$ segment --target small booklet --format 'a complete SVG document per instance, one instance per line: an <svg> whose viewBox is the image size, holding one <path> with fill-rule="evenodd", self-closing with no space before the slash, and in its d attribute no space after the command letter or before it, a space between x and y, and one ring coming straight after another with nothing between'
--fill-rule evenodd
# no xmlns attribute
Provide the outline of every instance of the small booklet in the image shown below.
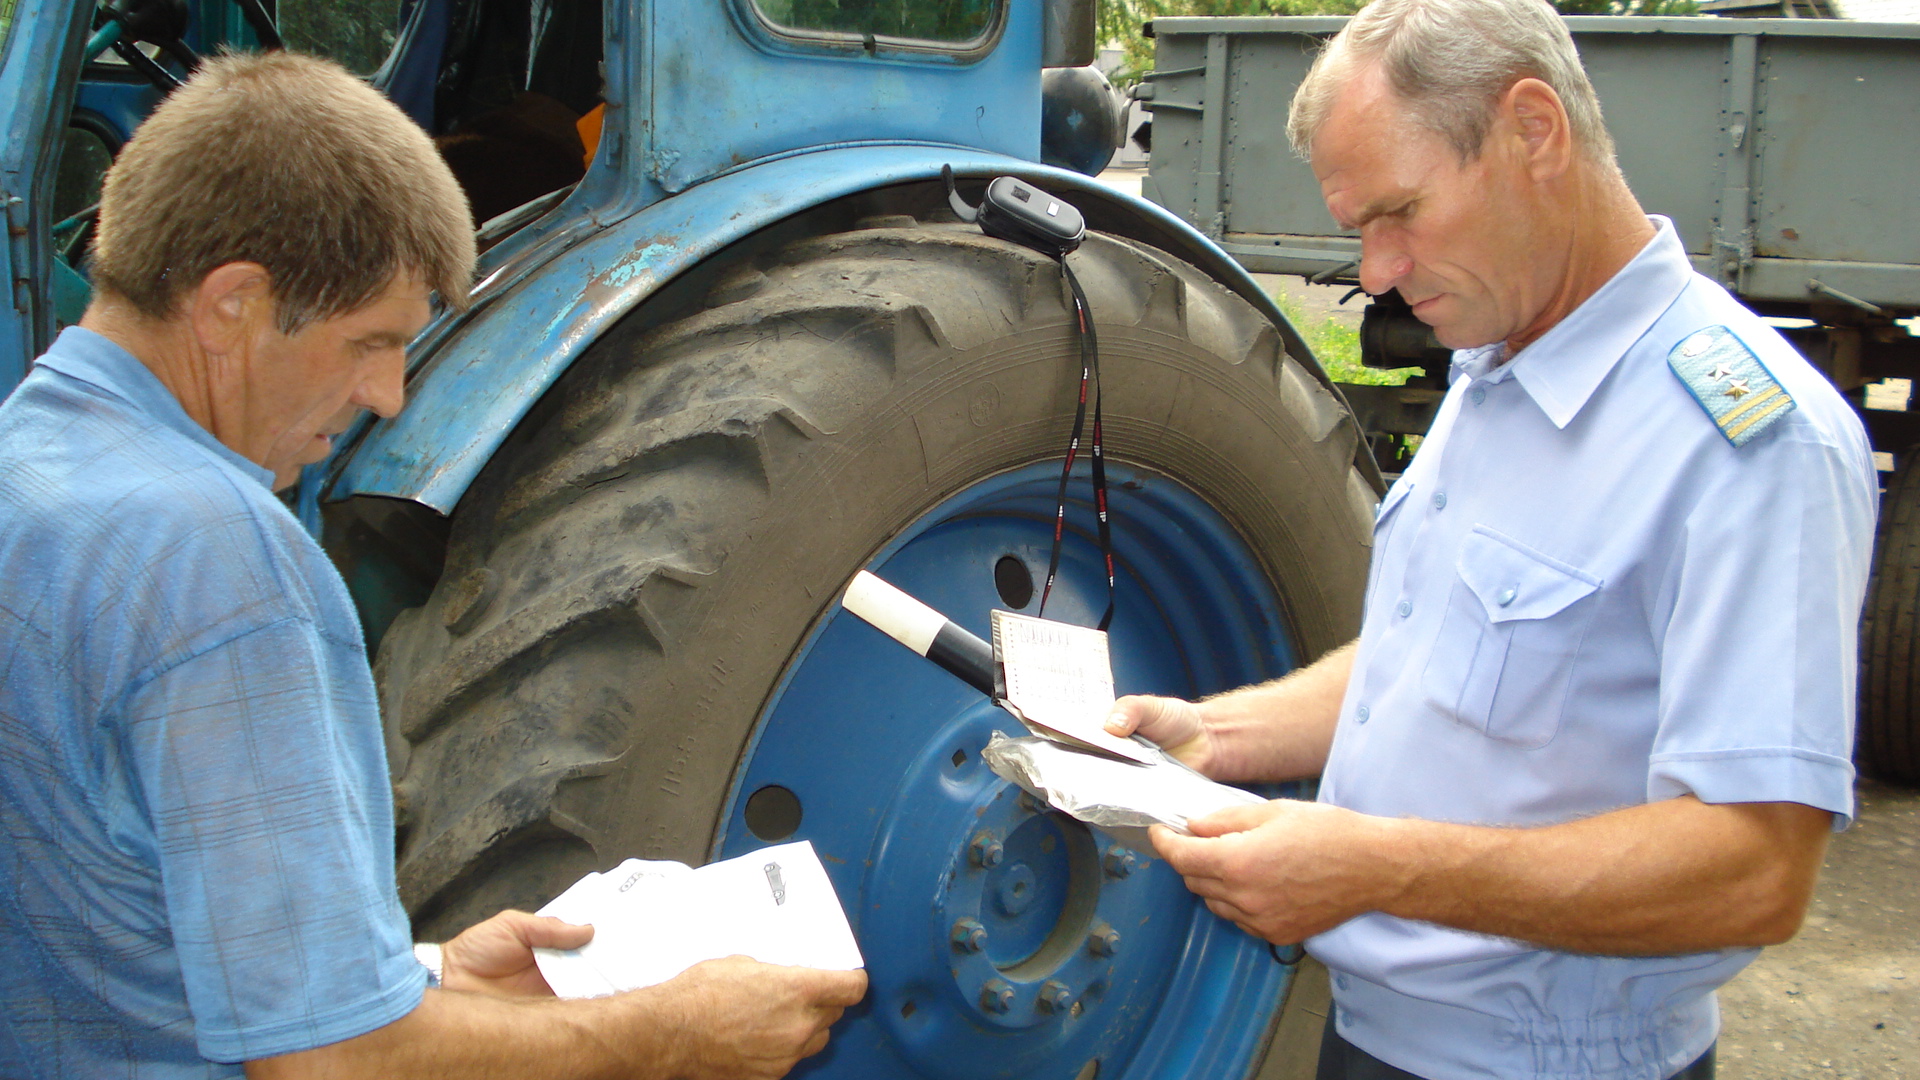
<svg viewBox="0 0 1920 1080"><path fill-rule="evenodd" d="M865 964L833 886L809 841L771 847L695 869L678 862L631 859L606 872L588 874L540 910L539 914L595 926L594 940L575 950L535 949L536 962L550 987L561 998L600 997L664 982L702 961L742 954L765 963L839 970L861 969Z"/></svg>
<svg viewBox="0 0 1920 1080"><path fill-rule="evenodd" d="M1025 724L1033 737L1010 739L996 731L983 755L994 772L1059 810L1107 832L1120 843L1152 856L1147 827L1158 822L1186 834L1189 820L1231 806L1265 802L1260 795L1209 780L1142 739L1115 737L1103 727L1115 701L1107 636L1098 630L995 610L991 614L997 702Z"/></svg>
<svg viewBox="0 0 1920 1080"><path fill-rule="evenodd" d="M1144 764L1158 760L1153 748L1135 740L1112 735L1103 727L1115 702L1107 635L1099 630L994 609L990 615L998 703L1033 730L1036 735L1084 749L1091 749Z"/></svg>

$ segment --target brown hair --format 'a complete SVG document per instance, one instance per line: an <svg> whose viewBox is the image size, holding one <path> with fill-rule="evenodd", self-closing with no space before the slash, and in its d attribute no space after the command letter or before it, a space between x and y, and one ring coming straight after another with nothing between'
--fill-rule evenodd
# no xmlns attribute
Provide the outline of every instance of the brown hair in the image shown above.
<svg viewBox="0 0 1920 1080"><path fill-rule="evenodd" d="M466 197L425 133L382 95L330 61L288 52L211 57L140 126L105 178L92 269L93 282L157 321L172 318L181 298L221 264L256 262L270 275L281 330L291 334L312 321L344 315L374 300L403 272L416 273L450 305L464 310L469 300L475 252Z"/></svg>

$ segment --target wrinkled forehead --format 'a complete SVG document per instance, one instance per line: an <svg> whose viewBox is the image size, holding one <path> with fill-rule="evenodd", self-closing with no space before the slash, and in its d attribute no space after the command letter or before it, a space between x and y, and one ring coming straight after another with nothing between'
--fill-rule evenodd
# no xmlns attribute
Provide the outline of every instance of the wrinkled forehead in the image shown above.
<svg viewBox="0 0 1920 1080"><path fill-rule="evenodd" d="M1313 170L1324 180L1327 172L1346 166L1356 155L1390 153L1401 143L1420 134L1429 134L1413 122L1408 104L1394 89L1378 63L1356 61L1351 69L1340 74L1330 107L1309 148Z"/></svg>
<svg viewBox="0 0 1920 1080"><path fill-rule="evenodd" d="M1458 166L1445 140L1409 119L1403 101L1386 86L1356 85L1341 96L1313 141L1311 165L1329 210L1343 229L1357 229L1380 214L1391 213L1432 185L1438 173Z"/></svg>

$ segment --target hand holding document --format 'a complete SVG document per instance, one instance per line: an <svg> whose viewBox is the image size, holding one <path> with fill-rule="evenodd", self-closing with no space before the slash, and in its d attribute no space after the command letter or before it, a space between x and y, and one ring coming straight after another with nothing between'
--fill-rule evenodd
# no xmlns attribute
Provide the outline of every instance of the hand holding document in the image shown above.
<svg viewBox="0 0 1920 1080"><path fill-rule="evenodd" d="M1115 736L1104 729L1115 700L1106 633L1102 631L995 610L991 616L1000 704L1026 724L1036 737L1010 738L996 732L982 754L992 771L1079 820L1103 829L1124 845L1152 855L1146 829L1155 822L1188 834L1187 821L1229 806L1264 802L1257 795L1207 779L1146 741Z"/></svg>
<svg viewBox="0 0 1920 1080"><path fill-rule="evenodd" d="M990 613L1000 704L1040 735L1069 745L1090 748L1144 764L1156 760L1154 749L1145 743L1112 735L1103 726L1115 701L1107 638L1103 631L996 610Z"/></svg>
<svg viewBox="0 0 1920 1080"><path fill-rule="evenodd" d="M540 971L559 998L599 997L665 982L701 961L742 954L765 963L839 970L862 969L864 963L840 903L810 841L771 847L696 869L677 862L630 859L610 871L587 875L538 912L578 924L593 924L596 936L586 946L572 950L535 949Z"/></svg>
<svg viewBox="0 0 1920 1080"><path fill-rule="evenodd" d="M1104 830L1129 847L1152 855L1146 829L1155 822L1189 834L1187 821L1229 806L1265 802L1261 796L1207 779L1145 740L1116 737L1104 728L1115 699L1106 632L996 609L991 613L992 649L936 611L862 570L844 595L847 609L909 648L986 692L1027 727L1033 737L1009 738L997 731L982 754L992 771L1065 813Z"/></svg>
<svg viewBox="0 0 1920 1080"><path fill-rule="evenodd" d="M1146 855L1154 854L1146 833L1150 825L1161 824L1190 836L1188 821L1231 806L1263 803L1267 800L1253 793L1212 781L1160 751L1150 764L1135 764L1081 751L1047 739L1032 737L1010 738L996 731L981 756L995 773L1078 820L1102 829L1121 843Z"/></svg>

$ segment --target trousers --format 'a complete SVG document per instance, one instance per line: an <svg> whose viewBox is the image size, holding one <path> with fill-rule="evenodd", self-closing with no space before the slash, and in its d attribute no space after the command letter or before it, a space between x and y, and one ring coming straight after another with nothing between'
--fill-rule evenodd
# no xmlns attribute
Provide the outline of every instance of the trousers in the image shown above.
<svg viewBox="0 0 1920 1080"><path fill-rule="evenodd" d="M1335 1011L1330 1009L1323 1036L1315 1080L1426 1080L1418 1075L1385 1063L1348 1042L1335 1030ZM1710 1046L1700 1058L1674 1076L1669 1080L1715 1080L1715 1048Z"/></svg>

